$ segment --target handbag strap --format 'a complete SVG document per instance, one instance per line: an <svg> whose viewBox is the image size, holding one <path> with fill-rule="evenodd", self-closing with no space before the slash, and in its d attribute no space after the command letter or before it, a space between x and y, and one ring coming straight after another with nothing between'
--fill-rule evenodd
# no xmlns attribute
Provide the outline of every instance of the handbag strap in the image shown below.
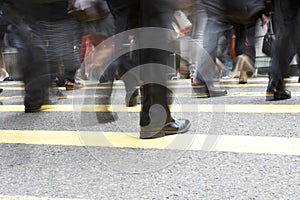
<svg viewBox="0 0 300 200"><path fill-rule="evenodd" d="M271 12L269 16L268 28L268 32L272 35L274 35L273 22L273 15Z"/></svg>

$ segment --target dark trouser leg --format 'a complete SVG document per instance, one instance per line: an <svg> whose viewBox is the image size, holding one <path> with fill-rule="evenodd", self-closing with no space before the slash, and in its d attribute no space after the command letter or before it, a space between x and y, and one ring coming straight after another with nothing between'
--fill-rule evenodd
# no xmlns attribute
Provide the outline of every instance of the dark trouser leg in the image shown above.
<svg viewBox="0 0 300 200"><path fill-rule="evenodd" d="M197 69L198 72L195 79L200 82L205 83L205 87L203 91L194 90L195 93L200 96L223 96L227 94L226 90L218 88L214 86L218 81L219 73L215 63L216 63L217 52L218 44L219 39L225 31L230 29L230 26L227 24L218 23L213 15L208 15L207 24L205 28L204 35L204 40L203 45L205 51L201 52L197 59L198 60Z"/></svg>
<svg viewBox="0 0 300 200"><path fill-rule="evenodd" d="M284 78L287 74L290 62L299 49L300 17L298 8L292 7L292 0L285 1L281 1L277 0L274 5L275 13L274 11L275 16L274 17L275 21L274 24L277 24L276 33L276 39L272 47L272 62L270 70L270 79L269 84L267 90L267 100L280 100L287 99L291 98L291 92L285 89Z"/></svg>
<svg viewBox="0 0 300 200"><path fill-rule="evenodd" d="M125 100L126 106L131 107L137 105L137 101L138 91L137 86L139 86L139 75L138 71L134 70L134 66L136 68L138 61L137 62L138 52L132 52L132 58L130 58L130 55L124 55L119 58L118 73L118 75L123 82L124 82L126 91L126 95Z"/></svg>
<svg viewBox="0 0 300 200"><path fill-rule="evenodd" d="M79 58L75 57L75 55L74 55L72 60L70 59L63 60L64 75L64 79L65 79L73 83L75 83L75 77L77 69L79 69L80 65Z"/></svg>
<svg viewBox="0 0 300 200"><path fill-rule="evenodd" d="M168 122L172 121L170 110L168 106L168 101L167 97L168 93L166 80L167 76L166 72L163 68L159 67L155 64L151 64L141 70L141 79L144 83L141 93L142 95L142 110L140 116L140 126L147 126L151 121L151 125L158 126L162 125ZM170 53L165 51L154 49L141 50L141 59L142 63L156 63L163 64L167 63L167 60Z"/></svg>
<svg viewBox="0 0 300 200"><path fill-rule="evenodd" d="M25 88L25 92L24 103L26 112L37 112L45 101L48 99L49 91L49 82L50 78L47 63L43 61L43 57L41 54L42 50L37 48L32 47L33 51L32 53L30 50L25 49L19 50L19 62L23 62L19 66L23 66L22 73L23 71L23 77Z"/></svg>

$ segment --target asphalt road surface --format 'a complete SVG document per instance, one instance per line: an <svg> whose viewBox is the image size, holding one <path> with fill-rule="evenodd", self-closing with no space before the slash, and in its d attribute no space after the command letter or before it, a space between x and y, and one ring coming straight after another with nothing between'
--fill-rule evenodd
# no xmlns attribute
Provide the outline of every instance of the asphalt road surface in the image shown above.
<svg viewBox="0 0 300 200"><path fill-rule="evenodd" d="M73 91L65 91L61 88L63 96L55 96L56 104L44 106L42 113L25 114L23 104L23 83L15 81L1 83L0 85L4 90L0 97L0 199L24 199L28 200L63 199L201 199L299 199L300 195L300 122L300 88L296 78L288 79L288 87L292 92L292 100L265 102L265 92L268 80L264 78L253 78L245 85L239 85L237 79L223 79L221 86L230 90L226 97L208 98L194 98L189 80L176 80L170 82L170 88L174 92L173 115L178 118L186 118L191 120L192 126L186 134L169 136L151 140L140 140L138 136L139 128L138 123L140 106L126 109L124 101L125 90L122 81L115 81L111 105L109 109L117 114L118 120L114 122L98 124L96 114L107 112L107 105L96 105L93 99L105 97L95 95L95 82L86 82L84 89ZM103 86L100 90L108 89Z"/></svg>

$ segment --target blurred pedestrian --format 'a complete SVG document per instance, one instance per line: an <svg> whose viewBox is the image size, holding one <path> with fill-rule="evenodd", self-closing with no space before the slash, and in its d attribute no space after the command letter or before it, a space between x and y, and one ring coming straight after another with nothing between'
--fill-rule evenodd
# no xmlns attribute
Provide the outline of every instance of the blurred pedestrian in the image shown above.
<svg viewBox="0 0 300 200"><path fill-rule="evenodd" d="M66 88L66 90L71 90L83 88L83 84L75 80L75 75L81 64L80 60L79 49L80 42L81 36L80 22L74 16L69 14L70 4L71 2L67 0L57 0L53 1L47 1L39 4L43 6L45 13L39 16L37 22L41 29L41 37L44 42L46 49L47 56L46 59L49 66L50 71L51 75L51 82L54 83L55 82L57 86Z"/></svg>
<svg viewBox="0 0 300 200"><path fill-rule="evenodd" d="M10 32L8 36L12 38L10 45L18 50L18 64L21 68L22 80L24 81L25 93L24 100L25 112L37 112L41 111L41 106L48 100L49 94L49 70L45 59L46 57L46 51L40 36L39 26L35 23L37 19L39 12L43 12L43 10L38 8L38 5L32 1L26 1L26 2L19 0L9 0L5 6L4 13L11 26Z"/></svg>
<svg viewBox="0 0 300 200"><path fill-rule="evenodd" d="M123 55L114 62L116 66L116 72L118 77L122 79L123 75L126 74L126 79L123 79L125 86L126 90L126 94L125 99L126 106L131 107L137 105L137 101L138 91L136 88L139 84L139 78L129 72L133 68L138 64L138 57L137 52L132 52L127 54ZM115 34L119 34L126 31L126 25L128 17L129 5L129 1L119 0L107 0L108 5L112 15L114 19L115 30ZM114 41L119 45L128 45L128 48L132 48L132 45L134 45L134 40L130 41L123 37L120 41Z"/></svg>
<svg viewBox="0 0 300 200"><path fill-rule="evenodd" d="M3 14L3 12L0 4L0 82L7 81L11 81L13 80L10 76L6 69L5 64L4 57L2 53L3 52L5 47L4 42L4 38L6 31L7 33L7 28L9 24L8 21Z"/></svg>
<svg viewBox="0 0 300 200"><path fill-rule="evenodd" d="M296 53L300 52L300 10L300 0L287 0L283 1L279 0L273 0L274 15L273 24L275 35L276 41L275 39L272 45L272 59L270 71L269 83L267 89L266 100L282 100L291 98L291 92L287 90L285 85L284 78L288 75L289 65L293 58Z"/></svg>
<svg viewBox="0 0 300 200"><path fill-rule="evenodd" d="M256 24L246 25L236 24L233 29L235 36L235 47L234 49L236 58L234 67L233 72L231 75L233 77L239 77L239 83L242 84L246 84L248 79L248 76L252 76L254 72L254 68L256 56L255 43L255 32ZM249 70L244 70L246 69L251 69Z"/></svg>
<svg viewBox="0 0 300 200"><path fill-rule="evenodd" d="M239 62L238 67L242 72L242 76L240 82L245 84L246 80L245 73L254 73L255 71L253 63L249 58L253 59L255 51L254 46L254 30L257 19L264 13L265 5L264 0L252 0L254 1L240 0L225 1L219 0L203 0L203 4L205 8L208 17L207 22L204 33L204 47L215 62L217 55L218 40L222 34L226 31L231 30L235 25L238 35L238 40L236 44L236 48ZM205 74L202 74L204 80L212 80L216 75L217 71L214 69L209 70L207 69ZM248 46L245 44L248 43Z"/></svg>
<svg viewBox="0 0 300 200"><path fill-rule="evenodd" d="M139 61L141 65L148 65L141 70L141 80L143 84L141 88L142 100L141 99L142 107L140 115L140 138L145 139L160 137L167 135L187 132L190 126L190 121L185 119L176 119L172 117L168 103L169 103L168 98L169 91L166 85L166 79L167 75L158 66L158 64L167 65L170 53L175 53L157 49L143 49L139 51L140 57ZM128 26L129 29L145 27L155 27L172 29L172 22L174 22L174 11L182 9L186 4L192 1L174 0L154 0L150 1L146 0L132 0L129 5ZM136 36L137 43L141 45L148 42L154 43L159 43L167 45L174 45L170 40L170 36L166 33L165 35L163 30L159 38L153 38L145 37L142 35ZM155 81L157 80L161 81L158 83Z"/></svg>
<svg viewBox="0 0 300 200"><path fill-rule="evenodd" d="M207 21L207 16L205 8L203 4L202 0L194 0L192 5L187 10L188 16L194 26L190 35L192 39L192 44L187 44L189 45L188 50L190 55L188 59L190 63L190 73L192 86L193 90L193 94L197 97L212 97L223 96L227 94L227 90L214 86L219 83L220 71L221 66L216 64L217 58L212 63L208 55L203 52L203 46L204 40L205 28ZM222 42L218 43L219 48L217 56L220 60L223 55L224 49L226 49L227 45L224 46ZM207 75L212 73L212 76ZM221 37L217 38L220 39Z"/></svg>

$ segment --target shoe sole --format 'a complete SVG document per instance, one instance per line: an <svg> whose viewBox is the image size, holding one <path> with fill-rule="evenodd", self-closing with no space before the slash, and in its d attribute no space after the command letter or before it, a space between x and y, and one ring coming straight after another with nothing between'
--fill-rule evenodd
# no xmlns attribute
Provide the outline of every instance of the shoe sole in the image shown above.
<svg viewBox="0 0 300 200"><path fill-rule="evenodd" d="M163 137L169 135L182 134L188 131L191 125L191 123L189 123L185 128L179 131L172 131L162 130L155 132L140 132L140 139L153 139Z"/></svg>
<svg viewBox="0 0 300 200"><path fill-rule="evenodd" d="M33 110L29 109L25 109L25 113L38 113L42 111L41 109L31 109Z"/></svg>
<svg viewBox="0 0 300 200"><path fill-rule="evenodd" d="M217 93L211 92L209 93L209 97L220 97L225 96L229 93L227 91L222 93Z"/></svg>
<svg viewBox="0 0 300 200"><path fill-rule="evenodd" d="M247 84L247 81L239 81L239 84Z"/></svg>

